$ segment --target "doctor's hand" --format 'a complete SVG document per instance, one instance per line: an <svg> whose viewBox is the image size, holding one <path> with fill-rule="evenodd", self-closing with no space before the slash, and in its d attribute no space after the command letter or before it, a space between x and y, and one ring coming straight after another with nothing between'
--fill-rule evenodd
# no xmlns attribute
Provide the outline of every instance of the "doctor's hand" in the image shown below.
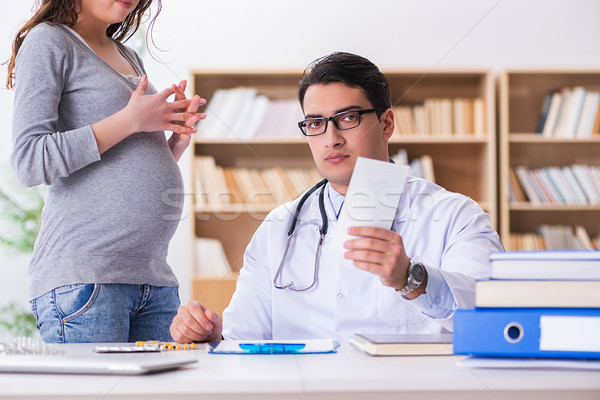
<svg viewBox="0 0 600 400"><path fill-rule="evenodd" d="M407 283L410 260L405 251L402 238L400 235L393 231L386 229L374 227L357 227L348 228L348 234L360 237L358 238L346 241L343 246L348 250L343 254L345 258L353 261L354 266L362 270L378 275L384 285L397 289L403 288ZM406 297L413 299L417 297L425 291L425 284Z"/></svg>
<svg viewBox="0 0 600 400"><path fill-rule="evenodd" d="M200 342L209 342L222 339L222 320L220 316L214 312L207 309L198 302L192 300L185 305L179 307L170 327L170 333L174 340L181 343Z"/></svg>

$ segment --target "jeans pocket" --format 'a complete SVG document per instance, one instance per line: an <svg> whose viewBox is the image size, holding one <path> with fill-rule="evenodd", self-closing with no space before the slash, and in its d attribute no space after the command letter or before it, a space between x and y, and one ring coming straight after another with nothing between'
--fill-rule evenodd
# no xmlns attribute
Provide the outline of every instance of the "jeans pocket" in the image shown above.
<svg viewBox="0 0 600 400"><path fill-rule="evenodd" d="M68 322L80 316L88 310L90 309L97 297L101 286L100 284L75 284L61 287L54 289L54 293L56 309L59 316L64 323Z"/></svg>

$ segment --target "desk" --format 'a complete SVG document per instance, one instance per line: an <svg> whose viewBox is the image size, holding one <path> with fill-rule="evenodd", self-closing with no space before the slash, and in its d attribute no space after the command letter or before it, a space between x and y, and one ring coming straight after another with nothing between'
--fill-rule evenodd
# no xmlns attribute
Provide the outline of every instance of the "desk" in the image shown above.
<svg viewBox="0 0 600 400"><path fill-rule="evenodd" d="M285 355L211 355L202 350L194 350L199 363L185 369L144 376L101 376L34 374L0 374L0 399L142 399L209 399L213 400L236 399L266 400L277 399L369 399L453 399L468 400L545 399L600 399L600 371L470 369L461 365L462 356L389 357L377 358L364 355L344 343L335 354ZM89 351L90 345L64 345L68 351Z"/></svg>

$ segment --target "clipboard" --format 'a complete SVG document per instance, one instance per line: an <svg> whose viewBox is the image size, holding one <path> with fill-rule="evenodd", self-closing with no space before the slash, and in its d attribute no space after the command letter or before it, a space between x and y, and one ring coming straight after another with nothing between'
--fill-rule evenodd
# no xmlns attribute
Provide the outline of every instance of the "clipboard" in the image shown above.
<svg viewBox="0 0 600 400"><path fill-rule="evenodd" d="M312 339L310 340L227 340L217 341L209 343L210 348L207 353L214 354L309 354L336 353L339 343L331 339Z"/></svg>

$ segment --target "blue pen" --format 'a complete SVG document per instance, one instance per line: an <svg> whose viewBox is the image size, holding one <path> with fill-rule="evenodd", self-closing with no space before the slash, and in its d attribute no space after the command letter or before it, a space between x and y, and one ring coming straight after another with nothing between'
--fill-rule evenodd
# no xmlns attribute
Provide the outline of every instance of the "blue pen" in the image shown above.
<svg viewBox="0 0 600 400"><path fill-rule="evenodd" d="M265 343L263 344L239 344L240 348L245 351L249 353L264 354L281 354L296 353L303 349L307 345L299 343Z"/></svg>

